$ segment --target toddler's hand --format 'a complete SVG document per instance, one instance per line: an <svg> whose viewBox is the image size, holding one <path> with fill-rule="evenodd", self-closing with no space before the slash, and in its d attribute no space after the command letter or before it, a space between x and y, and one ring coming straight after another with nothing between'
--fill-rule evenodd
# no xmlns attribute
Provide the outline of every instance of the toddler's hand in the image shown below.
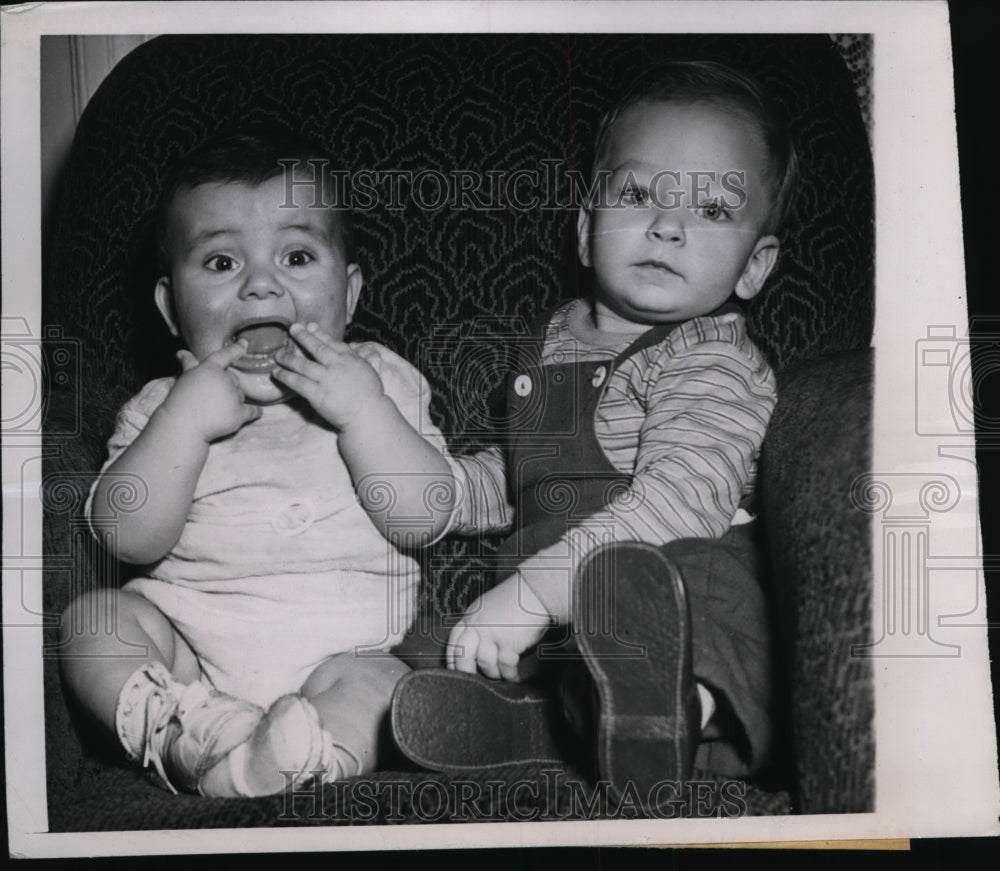
<svg viewBox="0 0 1000 871"><path fill-rule="evenodd" d="M231 434L261 415L261 407L246 403L236 375L228 368L246 352L246 344L241 342L226 346L214 352L200 362L188 350L180 350L177 355L183 371L162 406L167 413L175 414L190 425L207 443Z"/></svg>
<svg viewBox="0 0 1000 871"><path fill-rule="evenodd" d="M517 666L522 653L539 642L552 623L551 617L528 585L515 574L484 594L468 608L459 622L450 633L447 651L447 664L449 668L474 674L477 669L490 678L518 681Z"/></svg>
<svg viewBox="0 0 1000 871"><path fill-rule="evenodd" d="M334 426L343 431L359 418L362 411L372 401L384 396L381 380L372 365L346 343L336 341L312 324L307 327L295 323L290 330L291 336L309 356L305 357L284 349L275 358L281 368L274 372L273 377L306 399L318 413Z"/></svg>

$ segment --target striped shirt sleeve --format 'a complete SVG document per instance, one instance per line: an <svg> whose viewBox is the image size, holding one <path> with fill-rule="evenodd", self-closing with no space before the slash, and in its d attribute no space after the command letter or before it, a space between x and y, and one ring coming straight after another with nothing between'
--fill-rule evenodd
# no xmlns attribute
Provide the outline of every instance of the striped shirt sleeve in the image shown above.
<svg viewBox="0 0 1000 871"><path fill-rule="evenodd" d="M719 537L727 530L755 468L755 462L776 398L774 376L761 355L746 336L744 321L738 317L695 319L673 333L664 344L639 356L620 397L609 396L601 405L611 436L603 435L601 444L612 456L614 439L638 431L632 484L604 509L570 531L559 542L523 562L520 572L553 617L568 621L572 599L572 580L585 555L602 543L637 540L660 545L684 537Z"/></svg>
<svg viewBox="0 0 1000 871"><path fill-rule="evenodd" d="M509 531L514 523L514 510L508 498L505 461L501 447L495 446L471 455L447 456L453 474L456 490L456 503L448 531L468 535L479 533L497 533Z"/></svg>

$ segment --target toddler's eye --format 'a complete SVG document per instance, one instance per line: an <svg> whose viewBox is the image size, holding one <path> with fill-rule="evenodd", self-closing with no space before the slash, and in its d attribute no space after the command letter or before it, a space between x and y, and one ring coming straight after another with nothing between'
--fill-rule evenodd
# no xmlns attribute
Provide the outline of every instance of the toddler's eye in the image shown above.
<svg viewBox="0 0 1000 871"><path fill-rule="evenodd" d="M642 205L646 204L649 198L646 191L634 184L630 184L625 186L622 192L622 201L627 204Z"/></svg>
<svg viewBox="0 0 1000 871"><path fill-rule="evenodd" d="M698 207L697 211L705 218L711 221L719 221L729 218L729 212L721 203L714 201Z"/></svg>
<svg viewBox="0 0 1000 871"><path fill-rule="evenodd" d="M285 265L292 266L304 266L316 259L307 251L301 249L290 252L284 259Z"/></svg>
<svg viewBox="0 0 1000 871"><path fill-rule="evenodd" d="M219 272L231 271L236 268L236 261L228 255L221 254L213 256L206 261L205 265L209 270Z"/></svg>

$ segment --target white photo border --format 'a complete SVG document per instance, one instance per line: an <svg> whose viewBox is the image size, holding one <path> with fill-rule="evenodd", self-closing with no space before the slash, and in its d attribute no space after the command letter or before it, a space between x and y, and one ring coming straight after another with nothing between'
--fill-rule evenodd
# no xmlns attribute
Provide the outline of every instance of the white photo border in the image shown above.
<svg viewBox="0 0 1000 871"><path fill-rule="evenodd" d="M957 561L981 558L975 467L962 453L961 438L930 440L914 432L914 381L920 345L935 327L955 326L957 339L966 336L967 320L947 4L940 2L910 3L847 2L637 2L428 2L146 3L30 4L2 9L2 205L3 317L23 318L34 335L41 335L39 49L41 35L235 32L709 32L872 33L874 37L873 143L876 184L876 379L874 472L913 475L946 472L960 484L959 505L934 520L947 552ZM876 812L863 814L748 818L735 820L553 822L328 828L79 833L47 833L41 639L42 590L3 583L7 812L12 855L45 856L435 848L486 846L672 844L989 835L999 833L1000 794L987 644L982 565L971 598L967 586L952 600L946 588L933 606L936 639L961 646L961 657L937 658L903 655L874 659L876 688ZM4 572L18 570L18 555L41 554L40 445L5 436L3 447L4 501ZM34 384L4 369L4 410L22 408ZM877 578L874 603L876 632L888 605ZM879 572L882 545L876 533L874 565ZM943 397L940 415L950 414Z"/></svg>

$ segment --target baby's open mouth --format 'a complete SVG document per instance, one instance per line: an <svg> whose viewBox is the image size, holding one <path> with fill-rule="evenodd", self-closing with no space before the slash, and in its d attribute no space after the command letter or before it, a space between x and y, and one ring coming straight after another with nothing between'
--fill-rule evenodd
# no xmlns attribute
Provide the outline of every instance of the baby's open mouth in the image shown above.
<svg viewBox="0 0 1000 871"><path fill-rule="evenodd" d="M260 372L272 369L275 365L274 357L276 353L285 347L289 341L288 324L281 321L260 321L248 323L236 330L232 337L233 342L244 340L247 344L247 352L233 364L233 368L246 372Z"/></svg>

